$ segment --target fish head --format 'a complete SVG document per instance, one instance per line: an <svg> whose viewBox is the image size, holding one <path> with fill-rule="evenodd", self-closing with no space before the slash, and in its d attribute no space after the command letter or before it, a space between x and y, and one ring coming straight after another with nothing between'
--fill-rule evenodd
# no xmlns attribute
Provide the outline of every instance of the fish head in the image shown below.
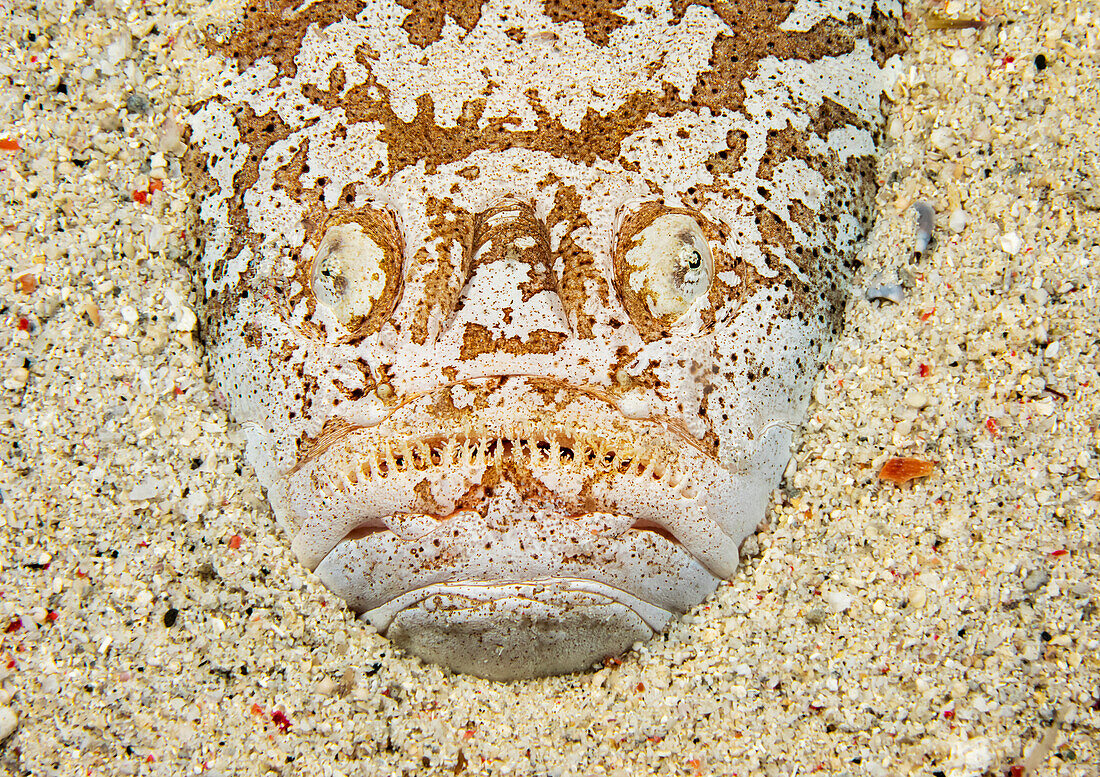
<svg viewBox="0 0 1100 777"><path fill-rule="evenodd" d="M737 569L739 544L761 523L843 308L843 282L852 265L873 194L872 133L879 109L881 54L851 30L787 29L779 11L758 9L759 46L736 38L735 8L621 8L611 33L515 7L473 18L465 32L395 28L383 2L347 16L297 26L293 58L251 58L191 120L208 233L204 266L213 371L247 437L247 453L299 558L368 622L420 656L475 674L504 679L576 670L645 640L702 600ZM283 14L265 26L289 26L295 16Z"/></svg>

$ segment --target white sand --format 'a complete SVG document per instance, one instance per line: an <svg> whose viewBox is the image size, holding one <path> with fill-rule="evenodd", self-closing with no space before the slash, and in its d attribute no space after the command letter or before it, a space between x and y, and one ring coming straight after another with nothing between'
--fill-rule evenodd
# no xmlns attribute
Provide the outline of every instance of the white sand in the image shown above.
<svg viewBox="0 0 1100 777"><path fill-rule="evenodd" d="M1033 755L1039 774L1096 775L1100 756L1098 461L1098 283L1100 279L1100 12L1091 3L1013 3L981 30L930 32L920 19L931 7L913 5L913 35L882 166L881 216L859 285L906 267L914 282L902 304L852 302L846 330L819 389L793 472L741 572L683 623L618 666L582 675L506 685L455 676L407 657L365 629L294 560L242 458L234 430L205 382L201 347L189 332L193 294L182 233L186 194L167 114L182 111L195 87L179 71L197 51L195 10L205 5L17 0L0 12L0 139L18 140L20 150L0 152L0 355L0 380L0 737L19 719L0 747L0 773L41 775L680 774L1000 774L1037 747L1056 715L1062 724ZM896 455L938 461L933 476L901 488L877 480L881 463ZM934 205L937 230L931 256L911 263L917 199ZM132 197L155 178L165 182L143 205ZM973 16L978 8L951 2L947 16ZM968 215L959 234L947 227L957 208Z"/></svg>

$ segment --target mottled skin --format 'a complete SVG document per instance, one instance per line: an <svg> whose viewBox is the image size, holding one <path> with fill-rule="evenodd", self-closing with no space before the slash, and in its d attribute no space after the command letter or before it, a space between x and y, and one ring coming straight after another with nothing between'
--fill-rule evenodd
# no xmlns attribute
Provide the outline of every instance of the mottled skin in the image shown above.
<svg viewBox="0 0 1100 777"><path fill-rule="evenodd" d="M832 1L730 2L320 0L300 8L284 3L250 7L242 26L220 44L231 75L192 117L190 169L198 191L206 330L215 378L247 435L247 453L300 559L367 620L418 655L486 677L514 678L576 670L643 640L707 596L738 564L738 546L760 523L840 320L844 285L871 219L880 100L899 42L898 5Z"/></svg>

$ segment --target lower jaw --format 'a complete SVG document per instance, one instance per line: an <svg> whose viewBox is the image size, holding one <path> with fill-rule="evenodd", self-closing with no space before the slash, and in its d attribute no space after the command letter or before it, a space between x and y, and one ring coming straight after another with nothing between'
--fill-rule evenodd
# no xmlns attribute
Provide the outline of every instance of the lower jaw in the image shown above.
<svg viewBox="0 0 1100 777"><path fill-rule="evenodd" d="M606 658L619 655L663 629L674 614L601 583L576 579L550 579L519 583L476 581L435 585L411 592L399 600L361 616L366 622L386 622L386 635L401 647L427 661L447 666L452 670L498 681L524 679L585 670Z"/></svg>
<svg viewBox="0 0 1100 777"><path fill-rule="evenodd" d="M607 657L619 655L664 629L671 618L688 610L714 591L720 581L679 544L662 533L631 528L611 536L593 535L590 525L562 516L542 516L542 520L497 526L473 512L460 514L442 523L437 532L405 540L386 530L343 541L317 566L316 573L329 589L346 600L361 618L413 654L458 671L499 681L581 671Z"/></svg>

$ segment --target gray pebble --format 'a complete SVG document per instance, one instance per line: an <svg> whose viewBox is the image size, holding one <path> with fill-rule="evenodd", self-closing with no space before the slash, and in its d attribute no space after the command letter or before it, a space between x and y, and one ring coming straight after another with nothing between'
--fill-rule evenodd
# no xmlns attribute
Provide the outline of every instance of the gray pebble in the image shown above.
<svg viewBox="0 0 1100 777"><path fill-rule="evenodd" d="M151 106L149 100L144 96L134 93L130 93L126 98L126 110L130 113L146 115L150 112Z"/></svg>
<svg viewBox="0 0 1100 777"><path fill-rule="evenodd" d="M1050 574L1048 570L1044 569L1034 569L1027 574L1023 582L1023 589L1029 593L1034 593L1046 585L1050 579Z"/></svg>

